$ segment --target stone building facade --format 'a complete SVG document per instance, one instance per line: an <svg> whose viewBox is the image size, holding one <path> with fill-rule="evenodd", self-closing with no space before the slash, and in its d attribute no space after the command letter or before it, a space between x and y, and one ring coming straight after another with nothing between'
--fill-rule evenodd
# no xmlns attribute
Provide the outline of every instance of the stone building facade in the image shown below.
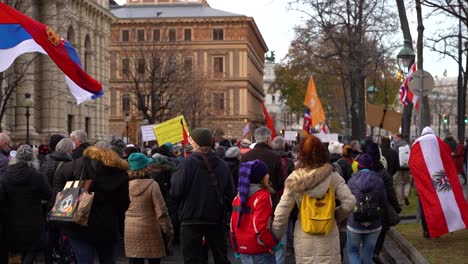
<svg viewBox="0 0 468 264"><path fill-rule="evenodd" d="M88 74L100 82L104 89L104 95L98 99L77 105L65 82L65 75L48 56L40 54L26 54L18 58L15 65L34 60L27 70L25 81L18 86L12 96L2 122L2 131L10 135L15 144L25 142L26 129L25 104L25 93L31 93L33 101L31 112L29 129L32 144L48 143L49 136L56 133L67 135L73 130L79 129L86 130L91 142L109 137L108 114L109 110L108 81L109 77L108 52L110 24L113 17L109 10L109 0L48 0L46 1L31 1L31 6L24 12L29 16L42 23L46 24L62 37L67 39L75 48L81 59L81 63ZM11 66L10 71L14 70L15 66Z"/></svg>
<svg viewBox="0 0 468 264"><path fill-rule="evenodd" d="M122 73L127 64L139 63L126 55L130 49L137 49L144 45L148 47L167 41L166 45L173 45L180 48L184 63L190 60L190 67L194 68L204 79L202 88L186 86L186 89L199 89L204 91L203 99L207 106L200 118L200 125L214 130L222 128L227 138L242 138L242 129L248 121L254 127L264 121L261 105L264 97L263 85L264 55L268 49L253 18L211 8L205 0L184 1L180 0L127 0L127 5L114 7L110 10L117 18L111 26L111 36L110 48L111 76L110 83L111 91L110 130L125 135L128 131L131 142L141 143L139 127L149 121L143 119L141 113L134 102L129 106L128 98L133 101L137 100L126 87L128 81ZM143 62L150 63L149 54ZM176 116L181 113L174 112L171 116ZM126 112L131 116L126 120Z"/></svg>

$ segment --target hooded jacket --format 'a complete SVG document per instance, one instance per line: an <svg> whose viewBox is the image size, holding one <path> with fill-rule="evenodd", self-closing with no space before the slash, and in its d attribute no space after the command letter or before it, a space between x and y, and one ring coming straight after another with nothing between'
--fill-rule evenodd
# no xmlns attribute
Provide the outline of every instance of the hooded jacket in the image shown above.
<svg viewBox="0 0 468 264"><path fill-rule="evenodd" d="M66 181L79 180L83 165L85 165L84 178L94 180L89 191L95 193L91 211L89 218L88 226L81 226L72 223L63 225L64 233L72 239L79 240L90 243L112 243L118 240L118 218L123 218L129 204L128 176L126 172L129 168L127 161L119 157L117 153L110 149L106 149L90 146L83 153L83 157L64 164L58 169L54 181L54 192L62 191Z"/></svg>
<svg viewBox="0 0 468 264"><path fill-rule="evenodd" d="M367 169L363 169L354 174L353 174L352 178L348 181L348 185L358 204L361 199L364 193L372 193L378 200L382 213L385 206L385 202L387 199L384 183L381 177L375 172ZM366 233L374 232L380 230L382 225L381 218L371 223L361 223L355 220L355 216L353 212L348 218L347 222L348 228L353 230L351 231Z"/></svg>
<svg viewBox="0 0 468 264"><path fill-rule="evenodd" d="M10 251L21 252L27 250L36 250L42 248L45 241L43 212L41 202L41 200L49 200L52 194L51 190L45 179L35 168L28 166L28 164L20 161L12 160L12 164L8 165L2 180L3 186L0 190L0 197L5 197L4 208L6 215L6 227L7 243Z"/></svg>
<svg viewBox="0 0 468 264"><path fill-rule="evenodd" d="M211 151L205 155L217 179L219 194L223 197L219 197L214 185L213 178L209 174L201 153L194 152L189 156L181 161L176 170L172 176L170 193L178 210L179 218L182 224L219 224L223 223L225 216L225 210L231 202L234 196L234 192L233 181L227 164L217 155Z"/></svg>
<svg viewBox="0 0 468 264"><path fill-rule="evenodd" d="M231 245L235 252L243 254L257 254L268 253L278 242L273 236L271 232L272 213L272 203L270 194L267 190L259 188L259 184L250 184L250 190L249 197L246 204L246 209L238 226L238 222L240 214L241 201L237 195L232 204L233 210L230 226L231 231L230 234Z"/></svg>
<svg viewBox="0 0 468 264"><path fill-rule="evenodd" d="M313 169L307 168L300 168L295 170L287 179L285 183L285 191L275 211L272 229L275 237L282 237L287 227L289 215L296 204L300 209L302 198L304 193L313 198L323 198L330 185L333 185L335 192L335 198L341 203L335 210L335 218L338 223L345 219L354 207L356 200L345 183L344 179L336 172L331 164L326 164L321 167ZM294 246L296 257L296 263L340 263L340 257L339 234L336 224L328 235L324 236L311 235L304 232L301 226L300 219L297 219L294 232Z"/></svg>
<svg viewBox="0 0 468 264"><path fill-rule="evenodd" d="M153 179L136 179L129 182L130 205L125 215L125 234L124 238L125 244L125 256L132 258L160 258L166 255L163 241L161 231L168 236L172 236L172 225L161 193L158 185Z"/></svg>

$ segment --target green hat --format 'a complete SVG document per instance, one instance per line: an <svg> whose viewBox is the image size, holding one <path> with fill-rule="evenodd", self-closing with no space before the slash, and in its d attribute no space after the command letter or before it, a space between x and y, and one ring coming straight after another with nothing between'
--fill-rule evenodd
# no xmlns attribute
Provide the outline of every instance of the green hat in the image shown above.
<svg viewBox="0 0 468 264"><path fill-rule="evenodd" d="M128 162L130 166L130 169L131 171L140 170L144 168L148 165L153 162L153 158L149 158L145 155L141 153L132 153L128 158Z"/></svg>
<svg viewBox="0 0 468 264"><path fill-rule="evenodd" d="M201 147L211 147L213 143L213 135L211 131L205 128L199 128L192 130L190 133L190 137Z"/></svg>

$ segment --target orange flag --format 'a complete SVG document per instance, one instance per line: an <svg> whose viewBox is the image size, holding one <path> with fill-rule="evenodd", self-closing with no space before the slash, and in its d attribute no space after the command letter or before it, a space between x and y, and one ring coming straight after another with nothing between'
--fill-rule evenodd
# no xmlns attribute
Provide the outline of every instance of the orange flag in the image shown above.
<svg viewBox="0 0 468 264"><path fill-rule="evenodd" d="M304 105L308 107L310 110L311 122L311 126L314 127L318 124L324 121L325 121L325 115L320 101L318 97L314 81L313 82L313 77L310 77L310 78L305 98L304 103Z"/></svg>

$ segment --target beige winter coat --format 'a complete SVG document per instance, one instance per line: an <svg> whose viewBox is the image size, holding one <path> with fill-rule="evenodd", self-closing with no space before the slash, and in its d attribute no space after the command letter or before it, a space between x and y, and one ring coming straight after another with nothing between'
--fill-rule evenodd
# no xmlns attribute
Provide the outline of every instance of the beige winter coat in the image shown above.
<svg viewBox="0 0 468 264"><path fill-rule="evenodd" d="M165 249L162 237L161 231L172 236L172 225L158 184L152 179L137 179L129 182L130 205L125 215L125 229L124 233L125 251L126 256L130 258L160 258L165 256Z"/></svg>
<svg viewBox="0 0 468 264"><path fill-rule="evenodd" d="M277 207L274 214L274 221L272 227L272 231L277 238L281 237L284 233L288 223L289 215L296 204L300 208L303 193L305 192L309 197L318 198L323 198L331 183L334 187L336 200L340 201L341 205L336 208L335 213L335 217L336 221L340 221L346 218L354 207L356 200L345 183L344 179L337 173L333 169L333 165L328 164L316 169L297 169L288 177L285 183L285 190ZM327 236L315 235L311 235L303 232L299 218L295 224L294 237L294 246L296 261L297 264L326 263L341 263L340 255L339 232L336 223L332 231Z"/></svg>

